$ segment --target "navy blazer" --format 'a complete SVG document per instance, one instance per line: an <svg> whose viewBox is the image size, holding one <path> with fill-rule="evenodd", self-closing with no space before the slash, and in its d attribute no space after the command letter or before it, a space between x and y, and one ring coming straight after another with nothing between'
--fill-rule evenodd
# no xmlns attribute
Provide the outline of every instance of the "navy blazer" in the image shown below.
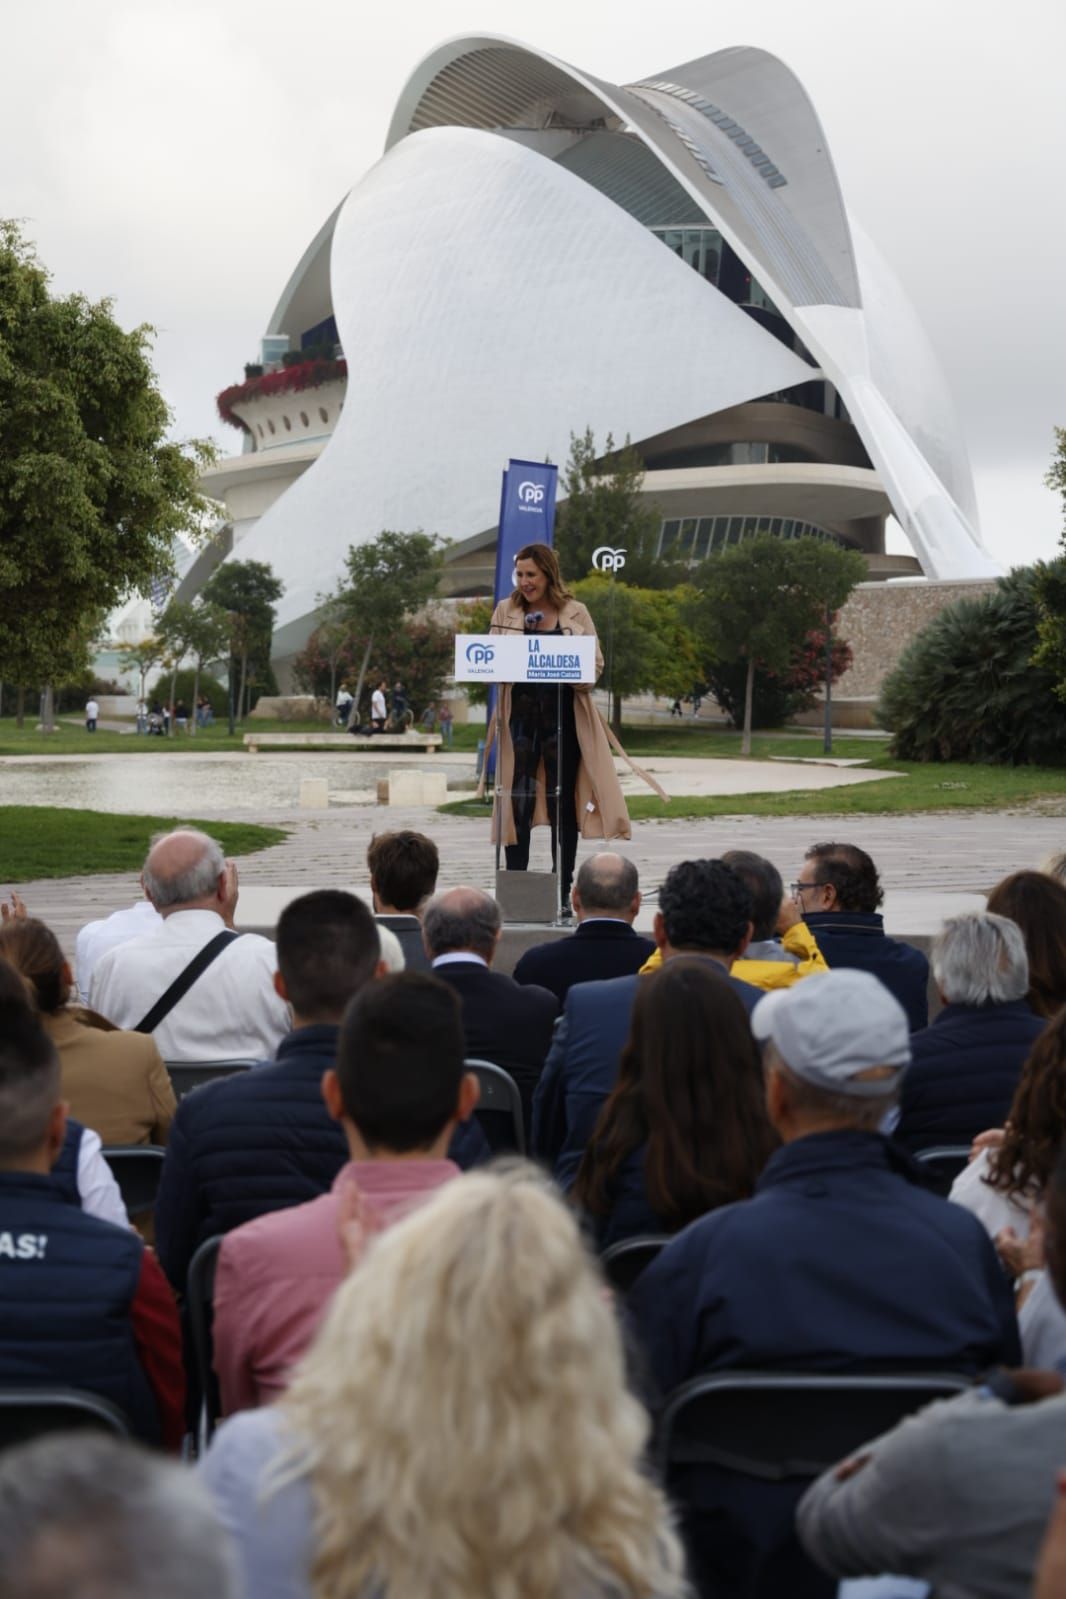
<svg viewBox="0 0 1066 1599"><path fill-rule="evenodd" d="M912 1151L939 1145L969 1145L978 1133L1004 1124L1026 1058L1046 1024L1023 999L1008 1004L979 1006L948 1004L928 1027L912 1036L912 1062L903 1079L899 1120L894 1133L895 1140Z"/></svg>
<svg viewBox="0 0 1066 1599"><path fill-rule="evenodd" d="M539 1159L553 1167L556 1180L565 1188L571 1185L603 1104L615 1084L620 1054L628 1036L632 1009L640 977L636 975L606 981L582 983L570 989L534 1099L532 1151ZM729 975L719 962L715 962L750 1014L764 991Z"/></svg>
<svg viewBox="0 0 1066 1599"><path fill-rule="evenodd" d="M929 963L921 950L884 934L882 914L876 913L840 912L813 912L805 915L804 920L829 966L866 970L879 979L905 1009L912 1033L927 1026Z"/></svg>
<svg viewBox="0 0 1066 1599"><path fill-rule="evenodd" d="M570 936L530 947L520 958L514 969L514 979L521 984L536 984L553 992L562 1006L571 987L579 983L608 980L637 973L656 948L652 941L637 934L629 923L620 919L597 918L581 922Z"/></svg>
<svg viewBox="0 0 1066 1599"><path fill-rule="evenodd" d="M477 959L449 962L432 968L432 975L452 987L460 999L467 1057L488 1060L509 1072L521 1092L527 1141L533 1112L533 1097L550 1047L558 1006L555 995L538 987L519 985L513 978L492 971Z"/></svg>

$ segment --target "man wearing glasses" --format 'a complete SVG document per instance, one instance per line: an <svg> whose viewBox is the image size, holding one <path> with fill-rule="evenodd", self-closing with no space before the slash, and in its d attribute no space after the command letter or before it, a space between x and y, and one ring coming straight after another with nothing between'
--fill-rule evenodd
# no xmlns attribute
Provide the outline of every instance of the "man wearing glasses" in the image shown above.
<svg viewBox="0 0 1066 1599"><path fill-rule="evenodd" d="M904 1007L912 1033L928 1025L928 962L921 950L885 935L880 908L884 897L875 865L869 855L852 844L818 843L808 849L796 880L788 887L830 968L847 967L868 971L878 978Z"/></svg>

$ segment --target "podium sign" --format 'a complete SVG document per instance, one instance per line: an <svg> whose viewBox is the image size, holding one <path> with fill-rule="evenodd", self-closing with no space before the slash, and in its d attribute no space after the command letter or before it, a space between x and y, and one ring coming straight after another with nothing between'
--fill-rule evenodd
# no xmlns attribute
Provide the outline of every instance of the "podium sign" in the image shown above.
<svg viewBox="0 0 1066 1599"><path fill-rule="evenodd" d="M596 640L590 636L512 633L508 634L460 634L455 637L454 679L458 682L515 683L524 682L593 684L596 676Z"/></svg>

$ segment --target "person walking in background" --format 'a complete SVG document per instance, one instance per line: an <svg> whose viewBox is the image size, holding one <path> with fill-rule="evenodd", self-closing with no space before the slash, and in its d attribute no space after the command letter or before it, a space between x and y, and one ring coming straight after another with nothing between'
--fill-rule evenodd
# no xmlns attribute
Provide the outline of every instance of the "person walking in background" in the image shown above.
<svg viewBox="0 0 1066 1599"><path fill-rule="evenodd" d="M387 681L382 677L371 695L371 733L384 734L387 717L386 692L387 688Z"/></svg>
<svg viewBox="0 0 1066 1599"><path fill-rule="evenodd" d="M335 705L336 717L336 724L341 727L346 727L353 699L351 691L346 683L342 683L337 692Z"/></svg>
<svg viewBox="0 0 1066 1599"><path fill-rule="evenodd" d="M438 709L438 719L444 746L450 748L452 744L454 715L449 701L441 700Z"/></svg>
<svg viewBox="0 0 1066 1599"><path fill-rule="evenodd" d="M95 698L90 697L86 702L85 711L86 728L88 732L94 734L97 730L97 723L99 715L99 705Z"/></svg>

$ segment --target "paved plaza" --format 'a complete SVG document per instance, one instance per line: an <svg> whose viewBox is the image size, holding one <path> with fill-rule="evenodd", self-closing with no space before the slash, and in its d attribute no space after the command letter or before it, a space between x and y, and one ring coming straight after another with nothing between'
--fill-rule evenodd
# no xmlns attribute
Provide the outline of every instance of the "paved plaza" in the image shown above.
<svg viewBox="0 0 1066 1599"><path fill-rule="evenodd" d="M0 762L0 784L7 803L87 804L90 796L105 809L200 815L209 819L272 822L292 830L283 842L240 861L241 916L251 927L272 923L277 904L312 887L346 887L366 892L366 848L373 832L407 826L428 832L441 847L441 887L470 882L491 890L495 856L486 822L433 811L344 803L311 813L296 808L300 776L326 776L326 764L292 755L283 793L276 786L275 761L264 756L159 756L166 769L149 775L148 756L74 756L68 763L51 757L29 783L30 763ZM1066 816L1002 812L872 817L804 817L801 792L794 817L720 817L635 823L629 851L639 869L646 902L640 923L649 925L659 884L676 859L750 848L774 860L786 881L796 876L805 848L816 839L849 838L867 849L881 869L888 927L899 934L931 934L950 911L972 906L1000 877L1066 847ZM0 885L20 888L33 912L49 922L69 951L81 924L127 904L139 891L134 871L117 875L46 879L37 883ZM835 776L855 780L859 772L828 768L719 760L675 765L700 767L711 792L751 792L755 787L788 790L800 779L806 793ZM646 761L666 787L677 793L694 792L667 761ZM348 759L338 792L349 796L366 788L366 774ZM534 867L548 868L548 828L534 834ZM466 776L470 756L444 756L441 760ZM603 845L590 840L580 846L579 858ZM86 784L86 766L98 776Z"/></svg>

